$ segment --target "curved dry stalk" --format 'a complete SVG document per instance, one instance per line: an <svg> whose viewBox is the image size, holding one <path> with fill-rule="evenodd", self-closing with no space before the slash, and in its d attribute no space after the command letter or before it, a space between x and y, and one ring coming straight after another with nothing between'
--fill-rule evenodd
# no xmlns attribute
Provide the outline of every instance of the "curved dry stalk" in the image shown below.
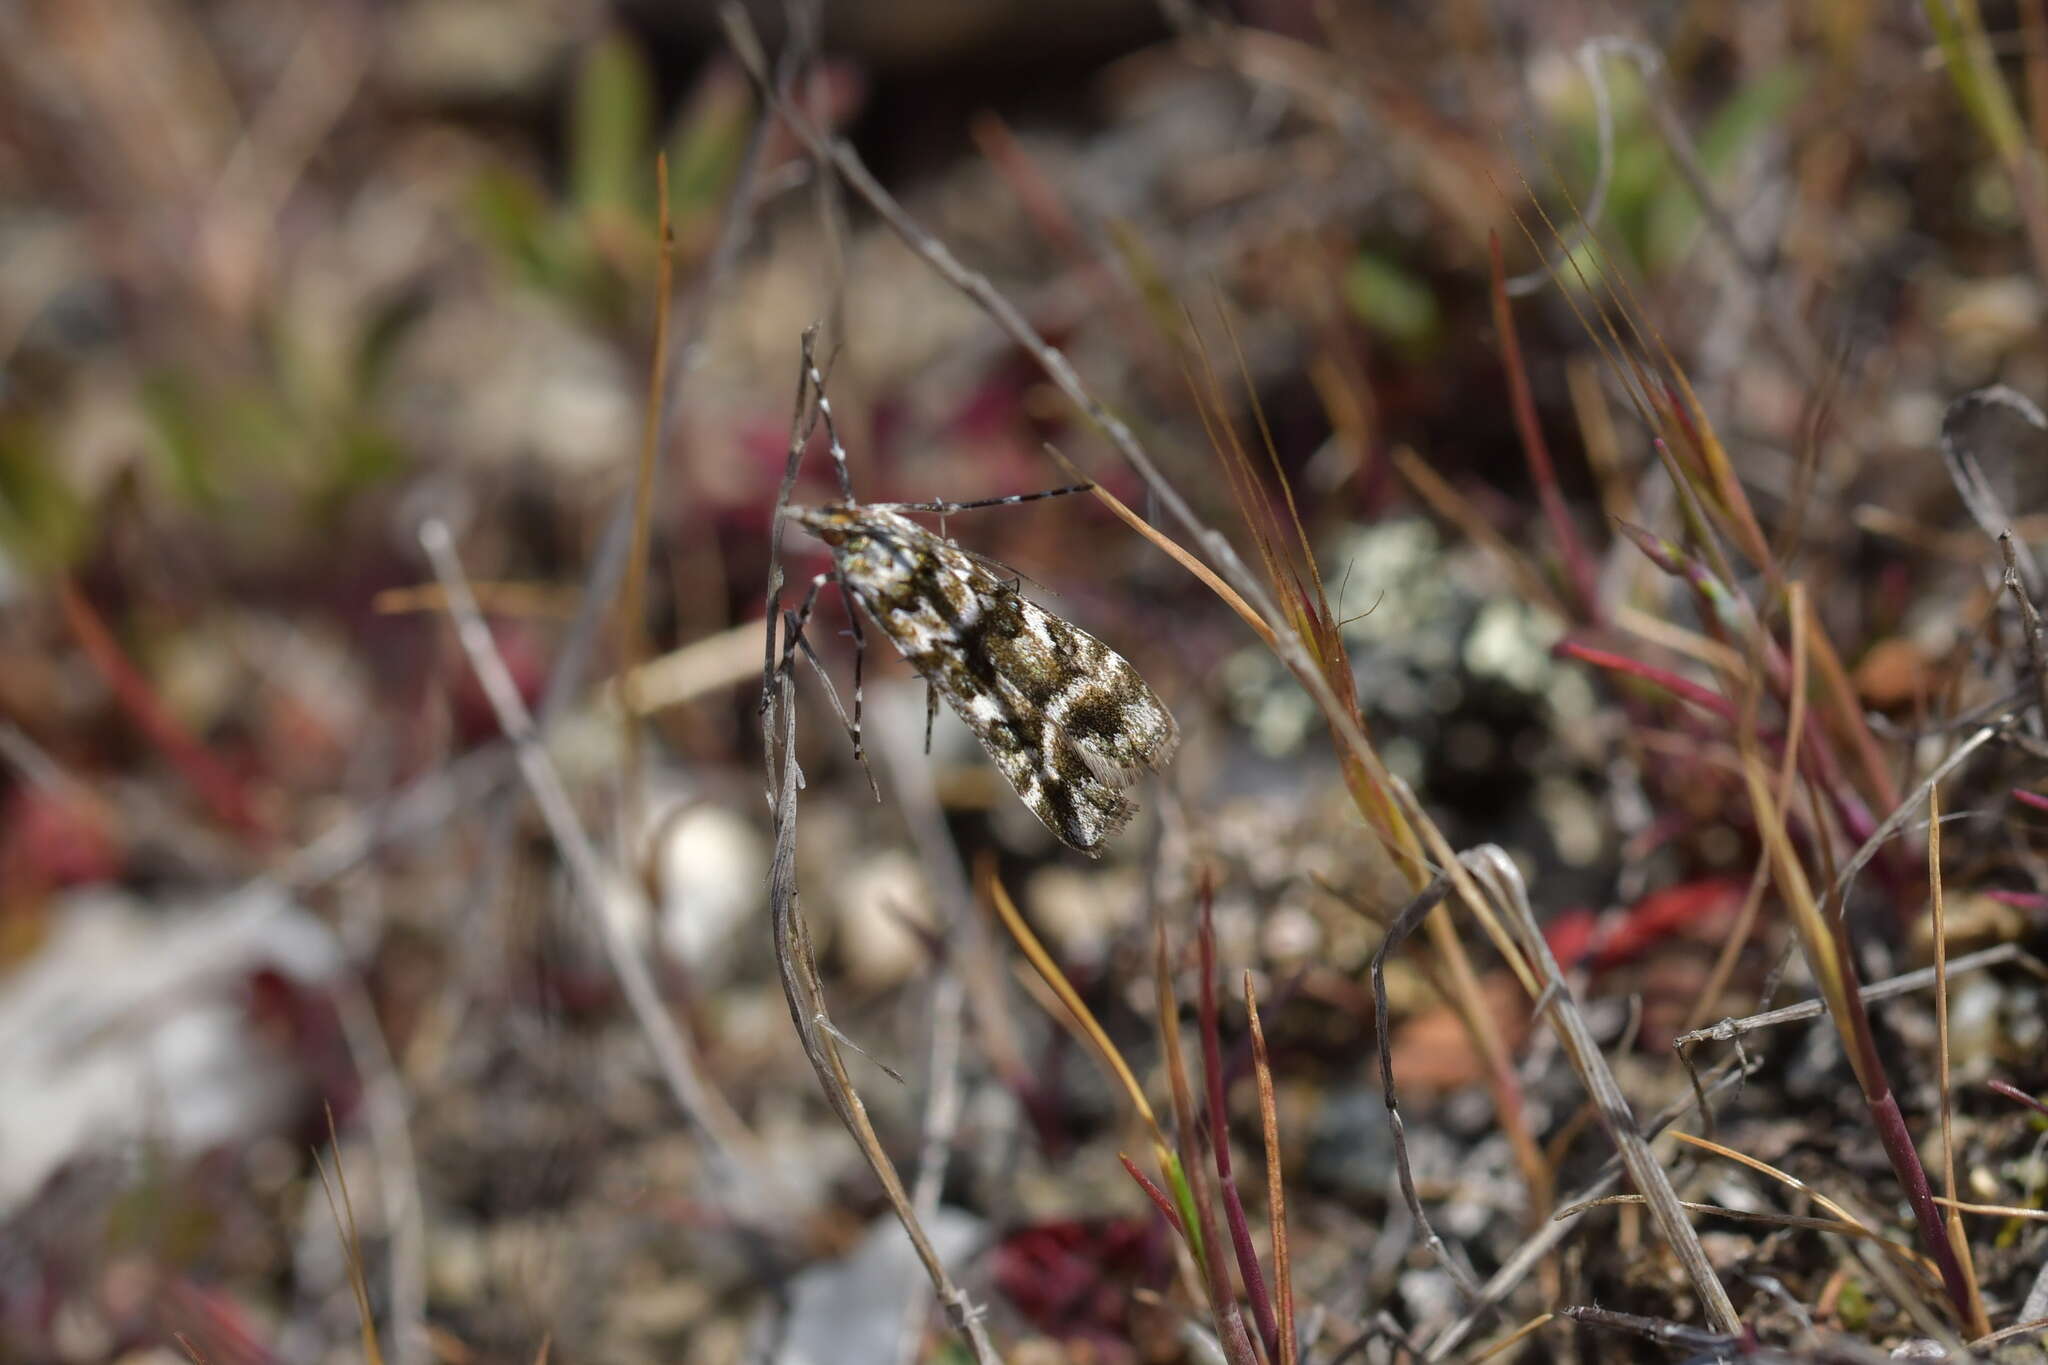
<svg viewBox="0 0 2048 1365"><path fill-rule="evenodd" d="M795 759L795 718L793 662L787 662L772 675L772 691L764 696L764 725L772 730L780 722L779 744L771 747L781 766L774 802L774 842L770 876L770 906L777 965L789 1011L802 1046L829 1104L856 1142L910 1240L949 1322L979 1365L990 1365L1001 1360L988 1336L980 1311L952 1278L925 1231L913 1203L870 1120L839 1053L797 892L795 832L800 775Z"/></svg>
<svg viewBox="0 0 2048 1365"><path fill-rule="evenodd" d="M1606 49L1629 41L1611 36L1597 36L1581 43L1574 55L1593 96L1596 137L1596 167L1593 188L1566 235L1557 240L1555 258L1544 258L1537 266L1505 280L1505 291L1512 297L1520 298L1538 291L1553 278L1566 258L1599 226L1612 182L1615 160L1614 115L1612 101L1600 59Z"/></svg>
<svg viewBox="0 0 2048 1365"><path fill-rule="evenodd" d="M1369 972L1383 1096L1387 1111L1397 1177L1406 1206L1432 1256L1446 1270L1468 1302L1479 1299L1479 1287L1463 1263L1454 1258L1429 1219L1418 1194L1407 1149L1405 1123L1401 1117L1391 1049L1391 1024L1385 984L1385 960L1444 902L1452 886L1449 878L1441 873L1394 917L1370 959Z"/></svg>

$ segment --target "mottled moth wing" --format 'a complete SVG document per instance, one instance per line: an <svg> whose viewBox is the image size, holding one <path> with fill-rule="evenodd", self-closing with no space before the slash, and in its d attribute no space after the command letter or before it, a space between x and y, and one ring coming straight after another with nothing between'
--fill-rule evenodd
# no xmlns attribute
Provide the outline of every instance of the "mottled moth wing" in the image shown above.
<svg viewBox="0 0 2048 1365"><path fill-rule="evenodd" d="M1094 856L1138 809L1125 790L1145 771L1165 765L1179 739L1172 716L1132 666L1098 639L1022 597L1013 585L954 544L886 507L841 506L798 510L795 515L832 548L840 578L868 615L969 727L1022 800L1064 843Z"/></svg>

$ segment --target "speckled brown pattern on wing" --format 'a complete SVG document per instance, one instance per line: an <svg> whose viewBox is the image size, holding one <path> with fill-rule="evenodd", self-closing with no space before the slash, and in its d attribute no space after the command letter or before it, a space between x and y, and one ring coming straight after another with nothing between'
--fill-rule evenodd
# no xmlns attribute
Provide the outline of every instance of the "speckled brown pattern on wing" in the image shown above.
<svg viewBox="0 0 2048 1365"><path fill-rule="evenodd" d="M1172 716L1130 664L1092 636L1036 605L961 548L886 507L836 506L796 510L795 517L832 547L840 579L876 624L972 730L1027 806L1066 844L1093 855L1138 809L1125 790L1143 772L1168 762L1179 739Z"/></svg>

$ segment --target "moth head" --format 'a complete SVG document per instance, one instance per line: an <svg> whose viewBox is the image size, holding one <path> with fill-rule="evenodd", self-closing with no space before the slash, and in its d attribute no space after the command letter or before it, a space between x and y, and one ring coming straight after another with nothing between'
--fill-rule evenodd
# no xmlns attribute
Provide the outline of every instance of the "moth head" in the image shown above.
<svg viewBox="0 0 2048 1365"><path fill-rule="evenodd" d="M829 546L837 548L846 544L859 530L858 516L854 509L843 506L826 506L814 507L798 506L784 508L784 515L796 520L812 534Z"/></svg>

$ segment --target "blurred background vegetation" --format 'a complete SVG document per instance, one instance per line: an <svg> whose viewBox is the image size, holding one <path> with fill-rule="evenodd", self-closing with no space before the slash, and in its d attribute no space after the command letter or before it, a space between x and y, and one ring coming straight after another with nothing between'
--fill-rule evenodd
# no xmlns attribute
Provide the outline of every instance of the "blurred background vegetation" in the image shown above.
<svg viewBox="0 0 2048 1365"><path fill-rule="evenodd" d="M711 4L573 0L24 0L0 5L0 1261L0 1360L967 1360L798 1046L770 944L759 698L764 578L803 333L814 323L862 499L982 498L1068 483L1046 443L1175 535L1146 488L1019 346L821 169L763 104ZM1702 1020L1759 1009L1792 936L1762 884L1772 842L1740 775L1738 738L1797 748L1793 685L1749 732L1670 686L1793 643L1785 585L1799 581L1839 670L1811 690L1848 776L1795 836L1800 856L1835 870L1972 723L2036 730L2020 617L1939 453L1951 400L1989 383L2046 396L2048 27L2037 1L1328 4L1317 0L850 0L743 6L806 117L847 140L920 224L1005 294L1135 432L1200 515L1243 547L1296 519L1329 591L1323 645L1386 762L1456 847L1492 841L1513 854L1641 1113L1688 1093L1670 1041ZM1146 816L1099 865L1059 851L948 718L924 757L922 686L877 637L864 660L877 801L811 675L801 678L805 902L840 1030L907 1082L848 1057L904 1178L933 1161L933 1237L1013 1361L1224 1359L1184 1247L1115 1157L1142 1147L1116 1089L959 871L995 869L1156 1101L1165 1093L1152 924L1168 923L1180 1000L1194 1001L1196 889L1212 887L1230 1133L1263 1246L1266 1165L1240 970L1265 1000L1305 1360L1408 1358L1467 1309L1395 1185L1366 965L1400 899L1313 700L1221 601L1086 496L952 518L946 528L1131 658L1176 711L1187 744ZM1386 981L1420 1198L1482 1280L1607 1156L1490 948L1462 986L1440 943ZM1818 1232L1702 1221L1744 1319L1774 1348L1838 1360L1969 1326L1912 1276ZM418 538L441 518L604 864L608 906L713 1099L680 1116L586 904L520 784ZM1905 1245L1914 1232L1830 1033L1787 1034L1727 1114L1744 1152L1806 1174ZM1945 794L1956 949L2038 940L2044 919L2035 747L1999 740ZM2044 1084L2032 979L2008 968L1947 1006L1971 1197L2037 1208L2048 1186L2027 1112L1980 1083ZM1462 1349L1568 1303L1700 1324L1637 1210L1600 1210ZM1927 961L1925 810L1849 906L1866 980ZM1992 1326L2043 1316L2035 1223L1970 1224ZM2038 539L2039 435L2014 405L1976 447L2023 543ZM1528 1359L1639 1359L1664 1346L1557 1318L1513 1348ZM1879 1032L1920 1060L1899 1090L1923 1139L1939 1103L1926 1001ZM1695 1200L1817 1211L1726 1164L1688 1166ZM1711 551L1750 505L1773 552L1716 579ZM852 656L829 598L813 643L844 694ZM1721 449L1743 497L1670 473ZM347 1178L354 1220L330 1212L315 1154ZM1496 1030L1528 1089L1505 1120ZM836 496L817 443L798 500ZM792 583L828 562L792 535ZM1544 1145L1545 1190L1508 1132Z"/></svg>

